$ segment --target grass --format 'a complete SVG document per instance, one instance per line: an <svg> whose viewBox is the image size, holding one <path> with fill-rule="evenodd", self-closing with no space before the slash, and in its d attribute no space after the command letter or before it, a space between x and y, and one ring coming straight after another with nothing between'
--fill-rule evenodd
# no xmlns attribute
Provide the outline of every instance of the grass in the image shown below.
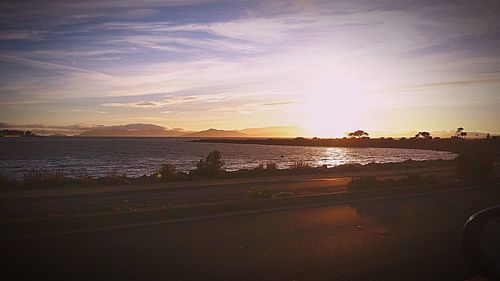
<svg viewBox="0 0 500 281"><path fill-rule="evenodd" d="M301 161L294 161L289 167L290 169L294 170L298 170L309 169L313 167L309 164L305 162Z"/></svg>
<svg viewBox="0 0 500 281"><path fill-rule="evenodd" d="M22 180L25 185L38 186L45 186L49 185L51 186L58 187L63 186L65 182L65 178L63 170L53 169L34 169L27 172L23 175Z"/></svg>
<svg viewBox="0 0 500 281"><path fill-rule="evenodd" d="M12 177L4 175L0 175L0 187L11 187L17 185L18 183L16 179Z"/></svg>
<svg viewBox="0 0 500 281"><path fill-rule="evenodd" d="M354 177L348 185L347 188L350 191L355 191L368 190L388 188L406 186L425 184L434 184L439 182L438 178L432 174L427 176L423 176L420 174L410 174L403 178L399 179L388 178L384 179L379 179L376 177L370 176Z"/></svg>
<svg viewBox="0 0 500 281"><path fill-rule="evenodd" d="M134 212L137 210L135 204L133 204L127 199L123 199L125 200L120 201L113 205L112 206L113 211L116 212L120 213L123 212Z"/></svg>
<svg viewBox="0 0 500 281"><path fill-rule="evenodd" d="M97 178L96 182L101 185L119 185L124 184L131 183L131 179L127 177L125 173L121 173L115 170L108 170L105 175L105 176Z"/></svg>
<svg viewBox="0 0 500 281"><path fill-rule="evenodd" d="M248 194L249 198L254 199L272 198L274 194L273 190L267 189L251 188L248 190Z"/></svg>

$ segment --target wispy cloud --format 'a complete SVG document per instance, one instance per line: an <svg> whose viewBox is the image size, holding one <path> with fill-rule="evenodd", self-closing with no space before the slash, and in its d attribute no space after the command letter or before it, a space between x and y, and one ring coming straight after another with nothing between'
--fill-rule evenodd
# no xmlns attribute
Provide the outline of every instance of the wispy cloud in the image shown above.
<svg viewBox="0 0 500 281"><path fill-rule="evenodd" d="M329 115L333 107L346 116L355 111L391 107L409 107L433 102L439 106L447 106L453 94L460 104L477 103L477 96L488 102L493 101L500 74L498 63L500 52L498 5L487 1L467 2L445 1L402 1L243 1L239 3L219 1L96 1L82 3L71 1L41 1L7 2L2 7L0 65L5 70L0 78L0 109L13 111L34 104L64 108L66 112L74 108L84 108L89 112L105 111L108 118L171 120L180 122L179 112L189 112L193 124L208 122L204 116L215 111L226 119L232 116L242 123L260 119L263 112L269 112L274 119L302 121L301 115ZM211 119L229 126L230 122L216 116Z"/></svg>

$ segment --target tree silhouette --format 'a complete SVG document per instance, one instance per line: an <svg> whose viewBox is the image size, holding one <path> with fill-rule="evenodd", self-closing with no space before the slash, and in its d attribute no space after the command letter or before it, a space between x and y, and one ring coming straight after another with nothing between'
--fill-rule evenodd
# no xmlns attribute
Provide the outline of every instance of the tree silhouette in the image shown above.
<svg viewBox="0 0 500 281"><path fill-rule="evenodd" d="M348 136L352 138L360 138L365 136L369 136L369 133L366 132L362 130L356 130L356 131L348 133Z"/></svg>
<svg viewBox="0 0 500 281"><path fill-rule="evenodd" d="M455 138L463 138L461 137L466 138L467 136L467 132L465 132L463 127L459 127L459 129L458 127L455 134Z"/></svg>
<svg viewBox="0 0 500 281"><path fill-rule="evenodd" d="M421 131L423 132L418 132L415 136L415 138L421 138L428 139L432 139L432 137L430 133L425 131Z"/></svg>

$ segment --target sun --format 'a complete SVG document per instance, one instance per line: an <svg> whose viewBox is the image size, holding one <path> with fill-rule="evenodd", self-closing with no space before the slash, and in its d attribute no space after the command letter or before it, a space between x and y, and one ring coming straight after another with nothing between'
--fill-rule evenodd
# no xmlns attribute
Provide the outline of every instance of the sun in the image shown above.
<svg viewBox="0 0 500 281"><path fill-rule="evenodd" d="M369 98L359 92L359 88L343 79L328 77L324 77L318 80L309 91L298 111L300 112L296 117L298 125L299 124L308 130L314 135L321 137L342 137L347 132L362 126L361 119L361 114L363 110L369 107L371 102Z"/></svg>

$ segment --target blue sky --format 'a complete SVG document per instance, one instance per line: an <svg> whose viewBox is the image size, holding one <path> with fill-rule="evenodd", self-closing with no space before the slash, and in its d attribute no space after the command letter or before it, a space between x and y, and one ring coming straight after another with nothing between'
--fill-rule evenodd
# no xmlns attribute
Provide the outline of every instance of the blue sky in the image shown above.
<svg viewBox="0 0 500 281"><path fill-rule="evenodd" d="M392 0L338 1L149 1L125 1L42 1L4 2L0 9L0 122L15 124L69 125L81 122L110 125L142 122L195 130L210 128L233 129L279 125L299 125L319 135L336 136L357 128L390 133L412 130L447 130L462 126L469 130L500 132L500 10L499 1L396 1Z"/></svg>

